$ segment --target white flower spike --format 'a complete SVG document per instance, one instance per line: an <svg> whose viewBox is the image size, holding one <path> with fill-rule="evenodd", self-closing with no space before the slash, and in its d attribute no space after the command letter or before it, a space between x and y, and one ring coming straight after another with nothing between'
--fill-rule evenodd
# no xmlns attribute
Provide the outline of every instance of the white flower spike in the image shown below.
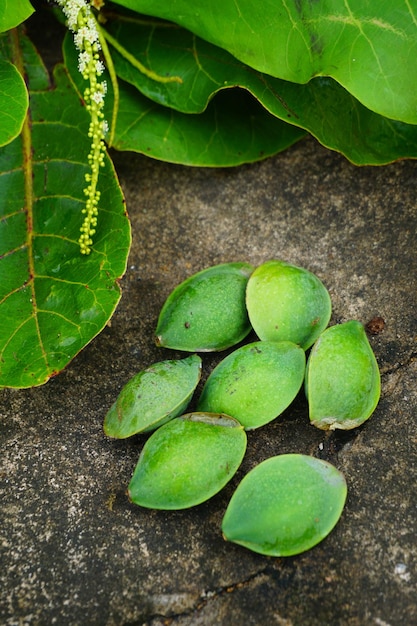
<svg viewBox="0 0 417 626"><path fill-rule="evenodd" d="M99 53L101 49L96 21L93 15L90 3L86 0L56 0L67 19L68 28L73 32L75 46L79 50L78 69L88 84L84 92L84 99L91 118L88 135L92 141L88 161L91 171L84 176L88 184L84 191L87 198L85 207L83 210L84 220L78 242L80 246L81 253L87 255L91 253L92 237L96 230L100 193L97 189L99 170L104 164L105 144L104 140L108 127L103 115L104 100L107 89L106 81L99 81L98 78L103 74L105 67L100 58Z"/></svg>

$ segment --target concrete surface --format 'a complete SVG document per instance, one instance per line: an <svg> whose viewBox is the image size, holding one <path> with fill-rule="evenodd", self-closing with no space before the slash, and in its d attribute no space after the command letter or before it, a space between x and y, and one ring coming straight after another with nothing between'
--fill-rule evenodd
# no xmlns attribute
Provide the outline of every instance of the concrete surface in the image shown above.
<svg viewBox="0 0 417 626"><path fill-rule="evenodd" d="M134 154L116 154L115 163L125 192L133 228L133 244L120 305L110 325L56 378L43 387L22 391L0 391L0 489L0 623L4 626L40 625L149 626L275 625L280 626L417 626L416 385L417 376L416 257L416 162L401 162L382 168L358 168L308 138L276 158L230 170L193 169L154 162ZM333 303L333 323L355 318L366 324L377 315L386 320L383 332L369 337L382 370L382 397L376 412L364 426L349 433L326 434L309 425L302 394L282 418L249 434L248 452L236 477L220 494L201 506L181 512L157 512L129 504L125 491L145 437L115 442L103 436L103 417L125 382L136 372L155 361L180 355L154 346L153 333L159 311L170 290L192 273L216 263L243 260L258 264L270 258L280 258L313 270L329 288ZM224 541L219 526L229 498L246 471L270 455L293 451L329 459L345 473L350 494L341 520L327 539L310 551L294 558L266 558ZM205 374L224 355L204 356Z"/></svg>

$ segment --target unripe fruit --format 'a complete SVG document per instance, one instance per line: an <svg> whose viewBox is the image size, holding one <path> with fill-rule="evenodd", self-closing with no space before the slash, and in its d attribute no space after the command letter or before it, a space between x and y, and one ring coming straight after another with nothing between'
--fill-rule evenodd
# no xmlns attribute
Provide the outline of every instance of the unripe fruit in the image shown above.
<svg viewBox="0 0 417 626"><path fill-rule="evenodd" d="M329 293L317 276L305 269L277 260L270 260L259 266L251 275L248 282L246 294L246 304L250 321L256 333L261 340L276 341L288 340L298 344L305 350L311 346L328 324L331 314L331 303Z"/></svg>
<svg viewBox="0 0 417 626"><path fill-rule="evenodd" d="M106 415L104 423L104 431L106 435L116 438L126 438L135 434L151 431L184 412L201 377L201 358L196 354L183 359L162 361L154 364L137 374L124 386L117 399Z"/></svg>
<svg viewBox="0 0 417 626"><path fill-rule="evenodd" d="M223 519L222 528L224 538L261 554L279 557L296 555L310 549L326 537L336 524L343 510L347 493L346 482L342 473L328 462L301 454L285 454L270 458L258 465L246 475L238 486L230 501Z"/></svg>
<svg viewBox="0 0 417 626"><path fill-rule="evenodd" d="M182 509L197 505L210 498L223 488L236 472L245 454L247 441L244 429L238 422L229 416L203 413L191 413L176 418L155 431L145 443L129 486L129 497L134 503L147 508L164 509Z"/></svg>
<svg viewBox="0 0 417 626"><path fill-rule="evenodd" d="M289 341L277 342L260 341L242 346L223 359L211 373L204 386L198 405L198 410L228 414L235 418L247 429L253 429L268 423L282 413L294 399L302 386L305 370L305 354L303 349Z"/></svg>
<svg viewBox="0 0 417 626"><path fill-rule="evenodd" d="M208 268L191 276L175 288L168 297L160 313L156 330L156 345L173 349L196 352L223 350L240 342L251 330L245 304L245 294L248 278L253 270L253 266L247 263L227 263Z"/></svg>
<svg viewBox="0 0 417 626"><path fill-rule="evenodd" d="M380 398L380 376L377 363L363 326L360 322L353 320L329 328L323 333L312 348L307 364L305 386L309 407L309 414L311 423L321 429L329 430L342 429L347 430L358 426L368 419L375 409Z"/></svg>

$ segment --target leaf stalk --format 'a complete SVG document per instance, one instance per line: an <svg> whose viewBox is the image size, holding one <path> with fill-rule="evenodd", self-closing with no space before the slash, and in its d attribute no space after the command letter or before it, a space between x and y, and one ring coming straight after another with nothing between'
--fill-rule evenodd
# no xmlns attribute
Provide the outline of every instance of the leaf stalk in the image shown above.
<svg viewBox="0 0 417 626"><path fill-rule="evenodd" d="M105 38L115 49L120 54L133 66L137 69L144 75L150 79L163 84L175 82L182 83L182 79L178 76L162 76L158 74L144 65L134 56L119 43L117 39L112 36L108 31L101 27L102 34Z"/></svg>

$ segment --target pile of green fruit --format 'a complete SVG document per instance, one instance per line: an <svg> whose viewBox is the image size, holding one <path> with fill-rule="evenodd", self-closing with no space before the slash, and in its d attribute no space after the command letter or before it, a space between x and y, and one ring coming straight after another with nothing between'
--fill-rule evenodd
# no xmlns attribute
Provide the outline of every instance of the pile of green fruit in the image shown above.
<svg viewBox="0 0 417 626"><path fill-rule="evenodd" d="M246 263L229 263L210 267L188 278L169 295L160 313L156 330L156 341L159 346L193 353L188 358L158 362L133 377L125 386L105 417L104 430L109 437L122 438L153 431L144 445L128 488L131 501L143 507L168 510L187 508L204 502L220 491L234 475L242 462L247 446L246 431L269 423L287 409L304 385L311 424L322 429L350 429L360 425L371 416L379 400L380 380L378 365L362 324L354 320L328 327L331 315L331 299L323 283L308 270L277 260L270 260L256 268ZM341 516L348 490L343 474L328 462L301 454L282 454L260 463L244 477L231 499L221 524L224 538L263 554L277 556L294 555L313 547L331 531ZM259 340L241 346L228 354L213 370L204 384L195 412L185 413L201 378L202 358L196 353L224 350L242 342L253 329Z"/></svg>

